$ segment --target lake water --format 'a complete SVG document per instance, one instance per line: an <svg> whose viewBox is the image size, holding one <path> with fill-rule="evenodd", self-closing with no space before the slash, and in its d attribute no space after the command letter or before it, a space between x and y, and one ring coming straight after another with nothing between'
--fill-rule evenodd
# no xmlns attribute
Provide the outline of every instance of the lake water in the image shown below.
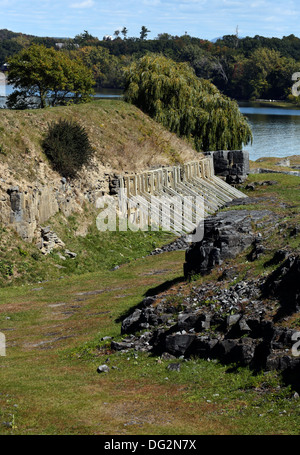
<svg viewBox="0 0 300 455"><path fill-rule="evenodd" d="M253 135L253 141L252 145L243 146L243 149L249 151L249 156L252 161L262 157L283 157L300 154L300 109L292 109L271 107L261 107L255 103L239 103L241 112L247 117L251 127Z"/></svg>
<svg viewBox="0 0 300 455"><path fill-rule="evenodd" d="M122 98L123 90L119 89L102 89L100 90L96 90L95 93L94 97L98 99L118 99ZM6 97L13 92L13 86L9 85L1 84L1 79L0 81L0 108L4 107L6 101Z"/></svg>

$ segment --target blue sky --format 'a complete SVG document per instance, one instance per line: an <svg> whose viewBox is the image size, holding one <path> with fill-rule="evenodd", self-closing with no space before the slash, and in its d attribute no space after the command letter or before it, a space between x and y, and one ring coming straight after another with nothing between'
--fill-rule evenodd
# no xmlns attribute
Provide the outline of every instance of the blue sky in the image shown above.
<svg viewBox="0 0 300 455"><path fill-rule="evenodd" d="M113 35L115 30L127 27L129 37L138 37L143 24L151 31L147 38L154 38L160 33L168 33L172 35L182 35L186 32L192 36L207 39L211 39L228 34L234 34L238 25L239 36L253 36L257 34L269 37L275 36L280 37L291 34L300 35L300 4L294 0L280 0L275 2L268 0L122 0L0 0L0 29L6 28L10 30L39 36L72 37L86 30L100 39L106 34Z"/></svg>

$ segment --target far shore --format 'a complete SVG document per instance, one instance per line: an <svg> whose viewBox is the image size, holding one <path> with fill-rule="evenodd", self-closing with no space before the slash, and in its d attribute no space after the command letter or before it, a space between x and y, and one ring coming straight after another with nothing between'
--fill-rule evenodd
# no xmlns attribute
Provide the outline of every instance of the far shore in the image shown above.
<svg viewBox="0 0 300 455"><path fill-rule="evenodd" d="M260 107L272 107L281 108L296 109L300 109L300 105L297 105L289 101L275 100L266 100L258 99L256 100L239 100L238 103L242 103L243 102L248 103L252 103Z"/></svg>

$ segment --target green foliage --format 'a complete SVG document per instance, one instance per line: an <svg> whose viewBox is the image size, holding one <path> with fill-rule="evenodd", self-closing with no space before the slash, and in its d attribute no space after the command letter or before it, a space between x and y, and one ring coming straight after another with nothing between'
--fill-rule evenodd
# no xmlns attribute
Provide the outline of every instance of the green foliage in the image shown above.
<svg viewBox="0 0 300 455"><path fill-rule="evenodd" d="M123 57L119 58L110 54L109 50L99 46L92 46L90 45L81 47L77 50L72 52L72 56L75 58L76 56L80 58L88 68L92 71L94 79L98 87L117 88L124 86L124 81L123 66L127 66L127 60Z"/></svg>
<svg viewBox="0 0 300 455"><path fill-rule="evenodd" d="M19 246L18 245L18 249L20 256L25 257L28 255L28 252L24 250Z"/></svg>
<svg viewBox="0 0 300 455"><path fill-rule="evenodd" d="M97 37L92 36L89 32L85 30L83 33L76 35L73 42L81 46L85 46L89 45L94 44L94 45L99 43L99 41Z"/></svg>
<svg viewBox="0 0 300 455"><path fill-rule="evenodd" d="M4 149L3 145L1 143L0 146L0 155L2 155L6 156L7 154L5 150Z"/></svg>
<svg viewBox="0 0 300 455"><path fill-rule="evenodd" d="M13 272L14 268L12 263L8 262L0 261L0 274L4 277L8 277L13 275Z"/></svg>
<svg viewBox="0 0 300 455"><path fill-rule="evenodd" d="M257 97L276 100L286 99L290 92L291 84L291 75L299 69L300 53L300 39L293 35L285 36L281 39L259 36L239 38L237 34L224 36L215 43L188 35L178 36L173 36L167 33L161 33L154 39L146 39L149 32L146 26L142 26L139 37L127 37L128 31L126 27L117 33L117 39L105 41L101 41L86 30L72 39L60 39L64 44L63 50L56 53L65 54L69 49L74 51L72 57L79 56L83 47L92 47L95 51L92 66L88 65L97 78L97 86L112 88L123 88L122 67L148 53L161 53L177 62L188 62L194 69L197 77L208 79L224 94L232 98L244 100ZM56 39L46 37L36 37L13 32L6 30L0 30L0 65L6 62L9 57L33 44L43 44L46 48L50 48L54 51ZM105 55L104 51L107 51L109 58ZM105 61L103 67L103 56ZM274 58L272 63L272 53Z"/></svg>
<svg viewBox="0 0 300 455"><path fill-rule="evenodd" d="M148 33L150 33L150 29L149 31L146 26L142 26L141 29L140 35L140 39L143 40L147 38Z"/></svg>
<svg viewBox="0 0 300 455"><path fill-rule="evenodd" d="M88 163L92 155L93 151L92 147L89 141L88 135L83 127L76 122L62 119L55 123L50 124L47 136L44 140L42 145L46 155L50 160L54 169L63 175L63 176L73 178L81 168L84 165Z"/></svg>
<svg viewBox="0 0 300 455"><path fill-rule="evenodd" d="M20 52L9 59L9 64L8 83L14 85L16 89L8 98L7 104L9 108L13 108L22 109L28 107L36 107L45 108L49 102L52 106L67 103L71 97L73 101L77 103L89 100L94 82L91 71L78 59L71 59L64 53L51 48L46 48L44 45L34 44L28 48L25 48Z"/></svg>
<svg viewBox="0 0 300 455"><path fill-rule="evenodd" d="M31 254L31 256L35 261L39 261L40 259L40 254L36 252L35 252Z"/></svg>
<svg viewBox="0 0 300 455"><path fill-rule="evenodd" d="M177 62L188 62L195 71L197 77L208 79L224 94L232 98L245 100L251 98L286 99L290 92L291 84L291 75L299 69L300 51L300 39L292 35L281 38L268 38L257 35L253 37L239 38L237 34L225 36L214 43L187 35L179 36L173 36L166 33L161 33L154 39L146 39L149 32L146 26L142 26L139 37L127 37L128 31L126 27L117 32L117 39L102 41L85 31L71 39L60 39L64 44L64 49L55 53L60 54L67 54L72 49L71 59L83 56L81 52L85 47L93 48L94 53L90 62L84 61L93 72L98 86L112 88L119 88L123 87L122 67L134 61L148 53L161 53ZM0 30L0 65L6 62L9 57L33 44L43 44L46 48L50 48L54 51L56 39L51 38L30 36L5 30ZM25 98L21 92L18 99ZM21 102L17 108L22 108Z"/></svg>
<svg viewBox="0 0 300 455"><path fill-rule="evenodd" d="M240 113L237 103L222 95L215 86L206 80L198 79L190 66L185 63L177 63L160 55L147 55L132 65L126 73L125 99L134 104L176 134L193 139L197 151L218 150L222 149L229 150L241 148L242 144L247 144L252 138L251 130L245 117Z"/></svg>

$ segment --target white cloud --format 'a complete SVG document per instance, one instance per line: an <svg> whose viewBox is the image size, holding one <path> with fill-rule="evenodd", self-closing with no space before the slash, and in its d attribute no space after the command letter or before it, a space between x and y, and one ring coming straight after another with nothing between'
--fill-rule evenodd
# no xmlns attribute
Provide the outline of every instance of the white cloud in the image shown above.
<svg viewBox="0 0 300 455"><path fill-rule="evenodd" d="M94 0L84 0L81 2L71 4L71 7L74 8L84 9L85 8L89 8L93 6L94 6L95 3Z"/></svg>

